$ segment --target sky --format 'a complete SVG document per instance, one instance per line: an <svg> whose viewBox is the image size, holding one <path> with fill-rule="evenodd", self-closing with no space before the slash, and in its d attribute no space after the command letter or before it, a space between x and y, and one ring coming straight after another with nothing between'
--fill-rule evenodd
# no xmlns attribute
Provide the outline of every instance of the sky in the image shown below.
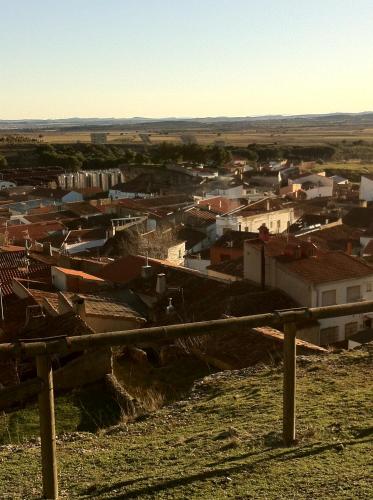
<svg viewBox="0 0 373 500"><path fill-rule="evenodd" d="M141 0L0 0L0 119L88 117L160 117L255 116L259 115L373 111L373 0Z"/></svg>

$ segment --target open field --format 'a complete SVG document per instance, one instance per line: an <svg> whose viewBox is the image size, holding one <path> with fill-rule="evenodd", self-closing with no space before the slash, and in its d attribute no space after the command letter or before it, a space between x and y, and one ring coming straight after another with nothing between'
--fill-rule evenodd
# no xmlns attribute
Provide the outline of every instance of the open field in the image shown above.
<svg viewBox="0 0 373 500"><path fill-rule="evenodd" d="M373 163L366 163L358 161L350 160L352 161L340 162L326 162L312 169L312 170L316 172L330 169L335 170L342 171L356 172L360 174L363 173L373 173Z"/></svg>
<svg viewBox="0 0 373 500"><path fill-rule="evenodd" d="M261 127L235 131L227 130L209 130L205 128L197 129L188 129L161 131L150 127L146 129L132 130L109 130L108 143L115 144L143 144L139 134L150 134L150 140L152 144L165 142L182 143L181 137L184 134L194 136L199 144L205 145L213 144L217 141L224 141L225 145L240 146L245 147L251 143L299 145L325 144L338 143L344 141L353 141L362 140L373 143L373 128L351 127L280 127ZM61 130L46 130L35 132L19 132L19 134L27 138L38 139L45 143L67 144L80 142L85 143L90 142L90 130L65 131Z"/></svg>
<svg viewBox="0 0 373 500"><path fill-rule="evenodd" d="M373 497L373 488L369 466L372 449L373 420L371 410L372 397L371 376L372 365L367 353L362 352L298 359L298 443L292 448L281 445L282 367L265 366L233 372L224 372L213 375L198 383L188 398L131 423L123 423L97 433L60 434L57 443L62 498L119 499L135 498L148 499L252 498L257 499L367 499ZM40 447L36 441L0 447L0 498L37 498L40 494L41 476L39 462ZM60 399L57 406L57 421L60 433L64 430L61 421L69 412L69 406ZM72 411L72 421L76 422L76 412Z"/></svg>

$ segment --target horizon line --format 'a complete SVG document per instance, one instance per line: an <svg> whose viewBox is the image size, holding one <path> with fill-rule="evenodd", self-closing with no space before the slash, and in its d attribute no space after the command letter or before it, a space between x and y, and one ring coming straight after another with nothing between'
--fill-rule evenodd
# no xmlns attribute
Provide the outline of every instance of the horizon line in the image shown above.
<svg viewBox="0 0 373 500"><path fill-rule="evenodd" d="M365 111L350 112L338 111L318 113L308 113L286 114L277 113L273 114L245 115L240 115L190 116L156 116L158 117L144 116L118 117L102 116L79 116L39 118L0 118L0 122L16 122L39 121L47 121L90 120L114 120L118 121L123 120L150 120L155 121L178 120L182 120L225 119L247 119L270 118L278 117L283 118L290 118L310 116L352 115L356 115L373 114L373 110L363 110Z"/></svg>

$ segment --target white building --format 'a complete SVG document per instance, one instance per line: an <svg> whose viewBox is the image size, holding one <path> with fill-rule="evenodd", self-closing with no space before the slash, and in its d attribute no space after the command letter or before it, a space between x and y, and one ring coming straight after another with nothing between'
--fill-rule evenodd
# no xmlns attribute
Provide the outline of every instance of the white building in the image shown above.
<svg viewBox="0 0 373 500"><path fill-rule="evenodd" d="M246 196L246 188L244 188L243 184L239 184L239 185L223 187L218 187L213 190L210 192L206 193L206 197L219 196L225 197L231 199L242 198Z"/></svg>
<svg viewBox="0 0 373 500"><path fill-rule="evenodd" d="M302 189L306 194L306 199L311 199L319 197L333 197L333 191L334 183L332 179L320 174L304 174L302 175L288 180L288 185L296 184L300 184Z"/></svg>
<svg viewBox="0 0 373 500"><path fill-rule="evenodd" d="M90 135L92 144L106 144L107 142L108 133L97 132L95 133L91 133Z"/></svg>
<svg viewBox="0 0 373 500"><path fill-rule="evenodd" d="M118 184L124 182L124 175L120 169L114 168L113 169L95 170L91 170L66 173L58 175L58 183L61 188L68 190L72 189L95 188L100 188L105 191Z"/></svg>
<svg viewBox="0 0 373 500"><path fill-rule="evenodd" d="M302 306L307 307L316 307L355 302L365 300L373 300L373 268L354 257L341 252L330 252L320 253L312 243L299 241L288 243L284 237L275 237L264 243L259 239L246 241L244 251L244 277L257 283L263 283L267 286L280 289L286 293ZM316 344L324 345L344 340L358 331L370 325L373 318L373 314L358 314L354 315L319 320L320 330L302 338ZM261 249L264 244L264 266L262 266L263 253Z"/></svg>
<svg viewBox="0 0 373 500"><path fill-rule="evenodd" d="M361 175L360 189L359 196L360 200L371 201L373 201L373 175L363 175L362 177Z"/></svg>
<svg viewBox="0 0 373 500"><path fill-rule="evenodd" d="M227 215L219 216L216 219L216 233L218 238L222 236L226 230L230 229L235 231L258 232L260 227L264 225L268 228L270 232L275 234L285 232L291 224L295 222L296 218L293 206L286 207L286 204L277 204L276 200L267 199L255 202Z"/></svg>
<svg viewBox="0 0 373 500"><path fill-rule="evenodd" d="M112 188L114 189L109 189L108 197L112 199L112 200L125 199L136 199L141 198L141 199L154 197L154 195L148 193L123 191L120 189L116 189Z"/></svg>

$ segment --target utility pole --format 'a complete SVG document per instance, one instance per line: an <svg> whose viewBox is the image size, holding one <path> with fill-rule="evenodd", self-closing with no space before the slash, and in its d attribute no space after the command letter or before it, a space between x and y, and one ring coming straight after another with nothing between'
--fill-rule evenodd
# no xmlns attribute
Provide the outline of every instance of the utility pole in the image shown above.
<svg viewBox="0 0 373 500"><path fill-rule="evenodd" d="M37 376L43 381L43 388L39 393L38 398L39 406L40 428L42 464L43 494L45 499L50 499L54 500L58 499L58 485L57 470L56 447L55 419L54 406L53 377L52 366L50 356L46 355L36 356Z"/></svg>
<svg viewBox="0 0 373 500"><path fill-rule="evenodd" d="M296 436L295 418L296 406L296 334L297 328L295 322L284 323L284 348L283 352L284 358L284 369L283 392L283 437L285 445L291 446L290 445L294 444Z"/></svg>
<svg viewBox="0 0 373 500"><path fill-rule="evenodd" d="M1 316L1 320L4 321L4 311L3 302L3 298L2 283L0 283L0 302Z"/></svg>

